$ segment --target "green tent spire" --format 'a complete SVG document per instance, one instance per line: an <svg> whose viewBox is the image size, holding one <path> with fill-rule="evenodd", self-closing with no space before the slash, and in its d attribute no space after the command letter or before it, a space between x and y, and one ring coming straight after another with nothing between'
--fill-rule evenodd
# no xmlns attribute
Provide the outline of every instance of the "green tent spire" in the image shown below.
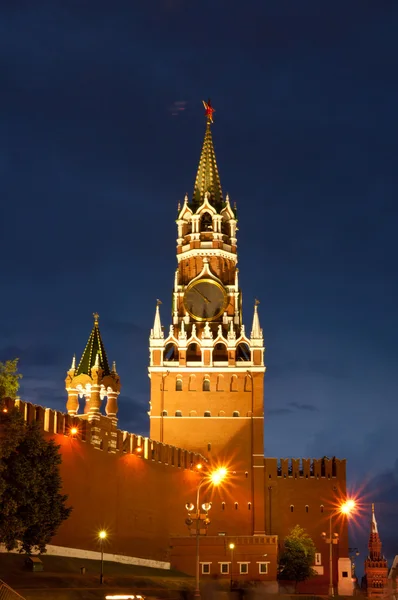
<svg viewBox="0 0 398 600"><path fill-rule="evenodd" d="M209 192L209 202L219 211L223 205L223 198L220 180L216 160L211 130L211 124L214 122L212 116L214 111L209 100L207 103L203 102L205 108L205 112L207 120L205 136L196 177L192 202L194 209L198 208L204 201L205 193Z"/></svg>
<svg viewBox="0 0 398 600"><path fill-rule="evenodd" d="M97 354L99 360L99 364L105 375L110 375L110 370L103 342L100 333L98 321L99 317L98 313L93 313L94 321L94 325L77 369L76 375L84 374L91 375L91 368L95 365Z"/></svg>

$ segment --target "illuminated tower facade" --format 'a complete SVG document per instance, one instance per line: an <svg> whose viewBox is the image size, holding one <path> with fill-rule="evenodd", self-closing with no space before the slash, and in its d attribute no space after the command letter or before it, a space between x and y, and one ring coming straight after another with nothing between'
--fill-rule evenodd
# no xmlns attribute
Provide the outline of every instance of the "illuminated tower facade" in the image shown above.
<svg viewBox="0 0 398 600"><path fill-rule="evenodd" d="M151 382L150 414L150 437L164 443L199 452L211 462L227 463L242 480L239 487L242 491L241 502L248 510L245 518L235 520L246 534L264 534L264 465L263 420L264 342L258 314L258 302L255 303L251 330L247 332L242 320L242 301L237 264L237 220L236 207L232 207L228 196L223 196L212 138L213 109L209 103L204 103L206 112L206 130L192 197L186 196L182 205L178 206L177 229L177 266L174 277L171 323L165 332L161 322L159 300L157 304L154 322L150 335L150 359L149 374Z"/></svg>
<svg viewBox="0 0 398 600"><path fill-rule="evenodd" d="M368 597L380 597L384 595L387 582L388 572L387 561L382 554L382 545L379 534L375 515L374 504L372 504L372 508L371 527L368 546L369 553L367 558L365 561L365 570L367 590Z"/></svg>
<svg viewBox="0 0 398 600"><path fill-rule="evenodd" d="M110 369L99 327L99 314L93 313L94 324L86 346L77 367L74 356L65 381L65 385L68 396L66 407L69 415L86 419L92 424L91 431L91 443L97 448L101 447L101 410L106 397L105 414L108 419L108 425L110 432L110 447L113 452L116 447L116 432L118 405L117 401L121 388L119 375L116 370L116 362ZM84 401L83 414L79 414L79 398Z"/></svg>

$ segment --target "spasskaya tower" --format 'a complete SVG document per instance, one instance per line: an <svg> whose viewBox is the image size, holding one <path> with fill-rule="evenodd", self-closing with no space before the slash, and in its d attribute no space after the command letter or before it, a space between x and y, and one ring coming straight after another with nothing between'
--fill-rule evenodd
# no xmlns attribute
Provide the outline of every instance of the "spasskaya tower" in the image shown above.
<svg viewBox="0 0 398 600"><path fill-rule="evenodd" d="M192 198L186 197L178 209L177 228L177 267L174 278L171 324L166 333L161 323L160 302L157 303L154 323L150 336L150 358L149 375L151 382L150 411L150 437L163 443L199 452L212 462L227 464L242 477L242 491L248 504L254 506L247 527L247 534L259 534L264 532L264 470L263 415L264 345L256 300L251 330L246 332L242 319L242 301L237 264L237 220L236 207L232 207L228 196L223 196L212 138L213 110L210 101L205 104L206 128Z"/></svg>

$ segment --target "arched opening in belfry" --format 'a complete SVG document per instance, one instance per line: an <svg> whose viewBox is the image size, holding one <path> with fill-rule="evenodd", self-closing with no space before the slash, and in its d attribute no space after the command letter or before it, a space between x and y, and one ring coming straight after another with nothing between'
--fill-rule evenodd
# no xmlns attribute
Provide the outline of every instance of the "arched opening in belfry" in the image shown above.
<svg viewBox="0 0 398 600"><path fill-rule="evenodd" d="M220 362L224 361L228 361L228 358L227 347L224 343L220 342L215 345L213 352L213 361L216 361Z"/></svg>
<svg viewBox="0 0 398 600"><path fill-rule="evenodd" d="M203 213L200 219L200 232L204 232L213 231L213 222L211 214L207 212L206 212L204 213Z"/></svg>
<svg viewBox="0 0 398 600"><path fill-rule="evenodd" d="M191 362L195 361L199 362L202 360L201 351L199 345L195 343L192 343L188 346L187 351L186 358L187 362Z"/></svg>
<svg viewBox="0 0 398 600"><path fill-rule="evenodd" d="M192 222L190 219L185 225L184 223L183 231L183 235L186 235L191 234L192 230Z"/></svg>
<svg viewBox="0 0 398 600"><path fill-rule="evenodd" d="M236 356L236 360L239 361L250 361L251 359L251 354L250 349L247 343L241 343L237 345Z"/></svg>
<svg viewBox="0 0 398 600"><path fill-rule="evenodd" d="M230 236L230 227L229 223L225 220L223 218L221 225L221 231L223 235Z"/></svg>
<svg viewBox="0 0 398 600"><path fill-rule="evenodd" d="M167 361L177 361L179 360L178 349L175 343L168 343L165 348L164 351L164 360Z"/></svg>

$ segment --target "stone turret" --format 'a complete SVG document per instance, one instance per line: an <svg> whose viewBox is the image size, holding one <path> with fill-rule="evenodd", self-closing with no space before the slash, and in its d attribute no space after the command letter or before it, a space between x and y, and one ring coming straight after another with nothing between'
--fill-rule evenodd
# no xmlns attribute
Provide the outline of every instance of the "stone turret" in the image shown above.
<svg viewBox="0 0 398 600"><path fill-rule="evenodd" d="M374 504L372 504L372 511L370 529L370 533L368 545L369 554L365 562L365 570L367 593L369 598L381 597L384 595L387 582L388 571L387 562L382 553L382 545L378 530L375 512Z"/></svg>
<svg viewBox="0 0 398 600"><path fill-rule="evenodd" d="M77 415L79 411L79 397L85 399L83 418L87 418L91 422L100 420L103 399L107 396L107 403L105 409L106 416L112 419L115 427L117 422L117 399L121 389L120 378L116 371L116 364L110 369L98 323L99 315L94 313L94 325L77 368L74 356L71 367L67 372L65 383L68 396L66 407L69 415Z"/></svg>

